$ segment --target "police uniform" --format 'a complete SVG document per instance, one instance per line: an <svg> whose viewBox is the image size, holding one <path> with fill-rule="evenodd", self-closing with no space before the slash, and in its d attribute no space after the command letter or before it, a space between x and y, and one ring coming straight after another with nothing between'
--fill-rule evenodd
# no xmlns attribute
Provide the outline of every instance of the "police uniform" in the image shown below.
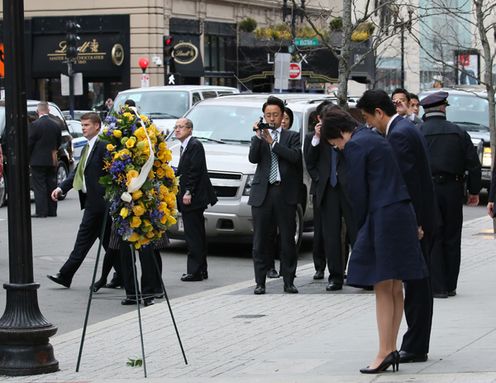
<svg viewBox="0 0 496 383"><path fill-rule="evenodd" d="M439 209L440 226L435 238L431 258L431 276L433 293L435 297L444 297L456 295L456 291L461 259L461 235L463 220L464 186L465 180L470 195L478 195L481 188L481 164L474 146L468 134L454 123L447 121L445 112L435 108L436 106L449 105L447 102L448 92L441 91L432 94L423 99L420 103L427 110L423 117L424 122L420 128L426 139L429 151L435 193Z"/></svg>

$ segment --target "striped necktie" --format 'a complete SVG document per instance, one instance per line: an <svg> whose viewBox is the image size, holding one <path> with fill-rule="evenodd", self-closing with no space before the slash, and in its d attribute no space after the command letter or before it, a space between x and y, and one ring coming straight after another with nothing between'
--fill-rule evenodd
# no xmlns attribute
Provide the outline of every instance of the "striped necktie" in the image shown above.
<svg viewBox="0 0 496 383"><path fill-rule="evenodd" d="M271 184L275 183L278 179L277 180L278 172L278 157L276 153L274 153L271 149L271 163L269 177L269 183ZM276 130L272 133L274 133L273 138L276 143L278 139L278 131Z"/></svg>

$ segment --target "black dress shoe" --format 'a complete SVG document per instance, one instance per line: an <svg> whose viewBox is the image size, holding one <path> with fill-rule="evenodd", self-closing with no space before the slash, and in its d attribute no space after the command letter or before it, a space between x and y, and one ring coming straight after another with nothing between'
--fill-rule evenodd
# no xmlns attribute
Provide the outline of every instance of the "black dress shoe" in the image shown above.
<svg viewBox="0 0 496 383"><path fill-rule="evenodd" d="M260 295L265 294L265 286L263 285L257 284L256 289L255 287L254 294L256 295Z"/></svg>
<svg viewBox="0 0 496 383"><path fill-rule="evenodd" d="M202 271L201 274L203 280L204 278L204 280L208 279L208 271Z"/></svg>
<svg viewBox="0 0 496 383"><path fill-rule="evenodd" d="M130 298L126 298L121 301L121 305L136 305L137 303L136 299ZM137 302L141 303L140 301Z"/></svg>
<svg viewBox="0 0 496 383"><path fill-rule="evenodd" d="M446 292L437 292L433 293L433 295L434 298L439 298L443 299L448 298L448 293Z"/></svg>
<svg viewBox="0 0 496 383"><path fill-rule="evenodd" d="M182 278L181 276L181 281L188 282L198 281L202 281L203 279L202 275L200 274L194 275L196 274L183 274Z"/></svg>
<svg viewBox="0 0 496 383"><path fill-rule="evenodd" d="M316 271L313 277L314 280L319 280L324 279L324 271Z"/></svg>
<svg viewBox="0 0 496 383"><path fill-rule="evenodd" d="M46 218L47 216L47 215L31 214L31 218Z"/></svg>
<svg viewBox="0 0 496 383"><path fill-rule="evenodd" d="M163 293L155 293L154 298L157 299L164 299L165 297Z"/></svg>
<svg viewBox="0 0 496 383"><path fill-rule="evenodd" d="M360 369L360 372L366 374L375 374L380 373L386 371L391 365L392 367L393 372L399 371L399 367L400 359L399 353L396 351L394 351L389 354L386 357L380 364L378 367L374 368L370 368L368 367Z"/></svg>
<svg viewBox="0 0 496 383"><path fill-rule="evenodd" d="M330 281L326 287L326 291L335 291L342 290L344 284L332 281L331 282Z"/></svg>
<svg viewBox="0 0 496 383"><path fill-rule="evenodd" d="M426 362L428 358L427 354L415 354L402 350L399 352L400 358L400 363L411 363L422 362Z"/></svg>
<svg viewBox="0 0 496 383"><path fill-rule="evenodd" d="M267 273L267 278L276 279L274 278L279 278L280 276L279 274L275 268L271 268Z"/></svg>
<svg viewBox="0 0 496 383"><path fill-rule="evenodd" d="M120 281L116 281L113 279L103 287L108 288L117 289L122 287L122 283L118 282Z"/></svg>
<svg viewBox="0 0 496 383"><path fill-rule="evenodd" d="M92 287L92 291L96 293L97 292L103 287L106 285L106 281L99 280L94 283Z"/></svg>
<svg viewBox="0 0 496 383"><path fill-rule="evenodd" d="M63 277L62 277L60 273L58 273L54 275L47 275L48 278L54 282L65 287L70 288L71 282L72 281L69 281Z"/></svg>
<svg viewBox="0 0 496 383"><path fill-rule="evenodd" d="M155 302L153 297L148 297L150 298L145 298L144 301L144 306L147 307L153 305Z"/></svg>
<svg viewBox="0 0 496 383"><path fill-rule="evenodd" d="M297 288L295 287L293 283L285 283L284 286L284 292L287 293L293 294L297 294L298 292Z"/></svg>
<svg viewBox="0 0 496 383"><path fill-rule="evenodd" d="M456 290L457 289L450 291L447 292L448 297L452 297L457 295Z"/></svg>

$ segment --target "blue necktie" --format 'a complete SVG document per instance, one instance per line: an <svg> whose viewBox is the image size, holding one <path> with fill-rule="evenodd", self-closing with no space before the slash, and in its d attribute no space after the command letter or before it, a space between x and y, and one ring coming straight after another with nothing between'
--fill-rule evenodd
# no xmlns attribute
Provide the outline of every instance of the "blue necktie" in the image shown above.
<svg viewBox="0 0 496 383"><path fill-rule="evenodd" d="M330 154L331 161L330 180L330 184L332 187L336 187L338 181L337 178L337 155L336 151L332 148L330 148L331 156Z"/></svg>

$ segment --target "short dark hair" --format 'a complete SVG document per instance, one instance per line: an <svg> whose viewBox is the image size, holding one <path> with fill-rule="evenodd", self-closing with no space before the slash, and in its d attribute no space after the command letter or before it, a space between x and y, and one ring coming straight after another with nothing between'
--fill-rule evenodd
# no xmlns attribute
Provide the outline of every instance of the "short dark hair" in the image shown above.
<svg viewBox="0 0 496 383"><path fill-rule="evenodd" d="M324 114L322 118L322 129L321 133L324 139L327 140L331 139L342 138L342 132L351 132L358 126L358 122L347 112L336 106L332 108L327 108L324 110Z"/></svg>
<svg viewBox="0 0 496 383"><path fill-rule="evenodd" d="M135 101L131 99L127 99L124 103L126 105L131 107L135 107L136 105Z"/></svg>
<svg viewBox="0 0 496 383"><path fill-rule="evenodd" d="M275 105L279 107L281 111L281 113L283 113L285 109L285 105L283 101L277 97L273 96L269 96L267 99L267 101L263 104L262 109L263 112L265 112L266 107L270 105Z"/></svg>
<svg viewBox="0 0 496 383"><path fill-rule="evenodd" d="M410 100L413 99L415 99L419 101L419 98L417 94L413 93L409 93Z"/></svg>
<svg viewBox="0 0 496 383"><path fill-rule="evenodd" d="M391 98L396 94L404 94L407 99L407 101L410 101L410 94L406 89L402 88L397 88L392 92L391 97Z"/></svg>
<svg viewBox="0 0 496 383"><path fill-rule="evenodd" d="M89 112L84 114L80 117L81 122L83 120L90 120L92 123L101 125L101 119L97 112Z"/></svg>
<svg viewBox="0 0 496 383"><path fill-rule="evenodd" d="M396 113L396 109L391 99L385 91L376 89L378 90L368 90L364 92L364 93L357 103L356 107L369 114L374 114L376 108L383 110L388 116L392 116Z"/></svg>
<svg viewBox="0 0 496 383"><path fill-rule="evenodd" d="M322 118L324 110L329 106L335 106L335 103L328 99L326 99L319 104L316 109L317 115L318 115Z"/></svg>

